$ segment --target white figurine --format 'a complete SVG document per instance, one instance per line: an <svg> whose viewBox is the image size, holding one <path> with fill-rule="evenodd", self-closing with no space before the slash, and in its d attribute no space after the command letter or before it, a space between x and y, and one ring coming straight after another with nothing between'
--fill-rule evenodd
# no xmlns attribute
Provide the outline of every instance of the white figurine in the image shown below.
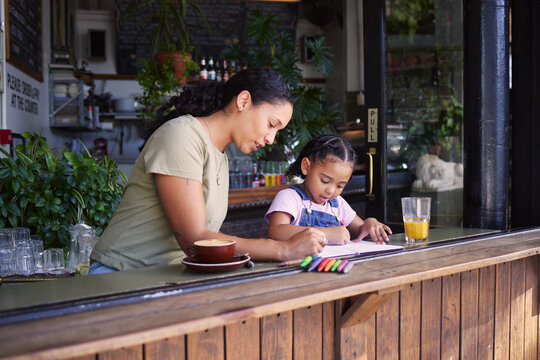
<svg viewBox="0 0 540 360"><path fill-rule="evenodd" d="M463 165L459 163L447 162L441 159L435 155L425 154L418 159L416 172L417 180L413 181L412 188L413 191L443 191L455 189L463 187Z"/></svg>

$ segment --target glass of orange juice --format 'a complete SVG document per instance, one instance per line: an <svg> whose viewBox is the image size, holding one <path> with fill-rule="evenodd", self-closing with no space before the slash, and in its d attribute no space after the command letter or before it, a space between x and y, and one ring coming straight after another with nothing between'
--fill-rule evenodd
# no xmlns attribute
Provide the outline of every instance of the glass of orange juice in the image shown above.
<svg viewBox="0 0 540 360"><path fill-rule="evenodd" d="M430 213L431 197L405 197L401 199L404 225L405 231L405 240L410 243L415 241L424 240L428 238L430 218Z"/></svg>

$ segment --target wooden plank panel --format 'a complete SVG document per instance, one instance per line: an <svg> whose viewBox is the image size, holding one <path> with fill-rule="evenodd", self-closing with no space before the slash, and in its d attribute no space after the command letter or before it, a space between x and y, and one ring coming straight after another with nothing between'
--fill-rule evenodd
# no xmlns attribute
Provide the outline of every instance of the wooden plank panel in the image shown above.
<svg viewBox="0 0 540 360"><path fill-rule="evenodd" d="M524 317L525 313L525 261L521 259L511 263L511 274L510 317L510 359L523 359L524 353L524 343L525 321Z"/></svg>
<svg viewBox="0 0 540 360"><path fill-rule="evenodd" d="M345 328L341 328L341 320L342 316L359 297L358 295L353 297L347 298L336 302L336 337L340 347L337 349L336 359L368 359L366 356L365 342L367 337L366 332L366 322L351 327Z"/></svg>
<svg viewBox="0 0 540 360"><path fill-rule="evenodd" d="M217 327L215 328L209 329L193 333L187 335L187 360L202 360L213 359L217 360L224 359L224 327Z"/></svg>
<svg viewBox="0 0 540 360"><path fill-rule="evenodd" d="M335 326L336 322L335 319L335 302L334 301L330 302L322 303L322 360L330 360L335 359L336 344L335 333L336 333Z"/></svg>
<svg viewBox="0 0 540 360"><path fill-rule="evenodd" d="M403 359L420 359L420 341L421 297L421 283L417 282L405 286L400 292L400 357Z"/></svg>
<svg viewBox="0 0 540 360"><path fill-rule="evenodd" d="M496 280L495 303L495 322L494 345L494 359L509 359L509 343L510 321L510 263L505 262L497 265L496 268Z"/></svg>
<svg viewBox="0 0 540 360"><path fill-rule="evenodd" d="M478 359L481 360L493 359L494 339L494 328L495 294L495 266L490 266L479 269L479 284L478 319Z"/></svg>
<svg viewBox="0 0 540 360"><path fill-rule="evenodd" d="M377 343L376 334L376 316L372 316L369 320L365 322L364 332L365 336L365 355L367 356L364 358L368 360L376 358L376 341Z"/></svg>
<svg viewBox="0 0 540 360"><path fill-rule="evenodd" d="M437 278L435 279L422 281L422 285L421 326L421 359L435 360L440 358L441 303L441 278Z"/></svg>
<svg viewBox="0 0 540 360"><path fill-rule="evenodd" d="M179 337L170 338L144 344L144 360L150 360L173 359L181 360L185 359L185 336L177 336Z"/></svg>
<svg viewBox="0 0 540 360"><path fill-rule="evenodd" d="M97 360L142 360L143 356L142 345L136 345L129 347L125 347L115 350L108 351L104 352L100 352L97 356Z"/></svg>
<svg viewBox="0 0 540 360"><path fill-rule="evenodd" d="M97 355L93 355L94 354L90 355L82 356L78 357L74 357L63 359L64 360L95 360L97 359Z"/></svg>
<svg viewBox="0 0 540 360"><path fill-rule="evenodd" d="M461 273L461 353L461 359L477 359L478 351L478 270L470 270L465 272Z"/></svg>
<svg viewBox="0 0 540 360"><path fill-rule="evenodd" d="M525 307L524 313L525 319L525 340L524 359L538 359L538 302L538 279L538 256L534 256L526 259L525 266L526 270Z"/></svg>
<svg viewBox="0 0 540 360"><path fill-rule="evenodd" d="M460 274L453 274L442 278L442 287L441 330L441 359L458 359L460 352L460 310L461 312L460 303L461 291Z"/></svg>
<svg viewBox="0 0 540 360"><path fill-rule="evenodd" d="M261 360L272 359L292 359L293 336L292 327L293 313L290 311L268 316L261 319Z"/></svg>
<svg viewBox="0 0 540 360"><path fill-rule="evenodd" d="M391 294L387 300L376 313L376 350L377 358L384 359L399 359L399 308L399 291Z"/></svg>
<svg viewBox="0 0 540 360"><path fill-rule="evenodd" d="M322 334L323 330L322 305L321 304L293 310L293 359L322 359Z"/></svg>
<svg viewBox="0 0 540 360"><path fill-rule="evenodd" d="M260 349L260 320L255 318L251 318L227 326L225 327L226 359L243 359L247 360L254 359L259 359Z"/></svg>

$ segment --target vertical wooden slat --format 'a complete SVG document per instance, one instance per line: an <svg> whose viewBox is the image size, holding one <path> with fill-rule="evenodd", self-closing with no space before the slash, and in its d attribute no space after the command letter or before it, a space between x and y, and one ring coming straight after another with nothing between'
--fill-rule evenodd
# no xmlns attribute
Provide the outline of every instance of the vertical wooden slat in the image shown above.
<svg viewBox="0 0 540 360"><path fill-rule="evenodd" d="M210 329L193 333L187 334L187 360L197 360L216 359L214 360L224 359L224 327L217 327Z"/></svg>
<svg viewBox="0 0 540 360"><path fill-rule="evenodd" d="M365 338L365 352L366 356L365 359L376 359L376 316L372 316L365 324L364 330Z"/></svg>
<svg viewBox="0 0 540 360"><path fill-rule="evenodd" d="M524 349L525 313L525 263L522 258L511 263L511 283L510 306L510 359L523 359L524 353Z"/></svg>
<svg viewBox="0 0 540 360"><path fill-rule="evenodd" d="M495 322L494 345L494 359L509 359L509 343L510 321L510 263L502 263L497 265L496 266L496 280L495 303Z"/></svg>
<svg viewBox="0 0 540 360"><path fill-rule="evenodd" d="M145 360L177 359L181 360L185 359L185 336L177 336L179 337L170 338L148 343L145 344L144 348Z"/></svg>
<svg viewBox="0 0 540 360"><path fill-rule="evenodd" d="M334 301L330 302L322 303L322 360L330 360L334 359L335 351L336 351L335 346L336 342L335 335L336 331L335 330L336 323L335 318L335 302Z"/></svg>
<svg viewBox="0 0 540 360"><path fill-rule="evenodd" d="M478 270L471 270L461 273L461 359L477 359L478 351Z"/></svg>
<svg viewBox="0 0 540 360"><path fill-rule="evenodd" d="M442 278L442 306L441 311L442 315L441 320L441 359L458 359L460 352L460 335L459 331L460 327L460 298L461 294L460 283L460 274L453 274Z"/></svg>
<svg viewBox="0 0 540 360"><path fill-rule="evenodd" d="M422 281L421 327L421 359L435 360L440 358L441 303L441 278L436 278L434 279Z"/></svg>
<svg viewBox="0 0 540 360"><path fill-rule="evenodd" d="M342 329L341 326L341 317L354 302L358 300L358 296L354 296L336 302L336 324L337 330L336 341L338 341L339 347L336 355L336 359L364 359L366 360L375 358L375 352L374 348L371 349L373 356L371 356L366 347L366 341L375 341L375 334L374 325L370 325L375 323L375 314L368 321ZM370 326L374 326L371 330Z"/></svg>
<svg viewBox="0 0 540 360"><path fill-rule="evenodd" d="M399 353L399 292L397 292L392 295L376 313L376 348L377 358L382 359L399 359Z"/></svg>
<svg viewBox="0 0 540 360"><path fill-rule="evenodd" d="M293 359L322 359L322 333L323 329L322 320L322 305L319 304L297 309L293 311L293 337L294 341L293 346Z"/></svg>
<svg viewBox="0 0 540 360"><path fill-rule="evenodd" d="M408 285L402 288L400 292L400 358L405 359L420 359L420 317L421 305L421 283L417 282Z"/></svg>
<svg viewBox="0 0 540 360"><path fill-rule="evenodd" d="M478 359L481 360L493 359L494 347L494 338L495 284L495 266L490 266L479 269L479 281L478 322Z"/></svg>
<svg viewBox="0 0 540 360"><path fill-rule="evenodd" d="M136 346L127 347L116 350L113 350L104 352L100 352L97 357L98 360L143 360L142 345L134 345Z"/></svg>
<svg viewBox="0 0 540 360"><path fill-rule="evenodd" d="M525 308L524 312L525 320L525 338L524 359L538 359L538 290L538 256L526 258L525 267L526 276L525 299Z"/></svg>
<svg viewBox="0 0 540 360"><path fill-rule="evenodd" d="M260 320L257 318L252 318L232 324L225 327L226 359L243 359L247 360L254 359L259 359L260 351Z"/></svg>
<svg viewBox="0 0 540 360"><path fill-rule="evenodd" d="M292 325L293 315L291 311L268 316L261 319L261 359L292 359L293 340Z"/></svg>

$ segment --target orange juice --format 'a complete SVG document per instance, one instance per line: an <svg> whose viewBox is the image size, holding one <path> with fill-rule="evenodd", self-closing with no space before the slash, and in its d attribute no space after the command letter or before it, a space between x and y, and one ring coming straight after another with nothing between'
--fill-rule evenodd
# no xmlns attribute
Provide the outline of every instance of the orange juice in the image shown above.
<svg viewBox="0 0 540 360"><path fill-rule="evenodd" d="M405 235L407 240L420 240L428 238L429 221L429 217L405 217L404 219Z"/></svg>

